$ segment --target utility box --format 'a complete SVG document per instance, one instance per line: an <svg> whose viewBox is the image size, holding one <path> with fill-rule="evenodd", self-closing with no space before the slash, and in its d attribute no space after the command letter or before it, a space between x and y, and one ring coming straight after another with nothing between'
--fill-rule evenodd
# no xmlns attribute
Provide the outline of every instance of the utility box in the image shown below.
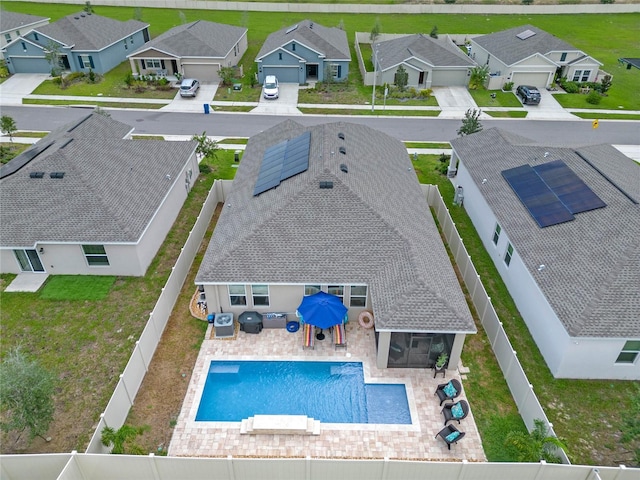
<svg viewBox="0 0 640 480"><path fill-rule="evenodd" d="M232 313L217 313L215 315L213 324L214 324L215 335L217 338L232 337L235 332L234 318Z"/></svg>

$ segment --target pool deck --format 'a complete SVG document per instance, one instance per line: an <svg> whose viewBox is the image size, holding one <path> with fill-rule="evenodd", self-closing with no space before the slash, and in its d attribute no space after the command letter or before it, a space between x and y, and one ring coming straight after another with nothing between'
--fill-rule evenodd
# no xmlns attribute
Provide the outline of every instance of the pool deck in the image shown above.
<svg viewBox="0 0 640 480"><path fill-rule="evenodd" d="M302 349L302 330L291 334L285 329L265 329L259 334L248 334L237 330L233 338L214 339L211 324L206 333L168 450L169 456L208 457L302 457L321 458L400 459L446 461L486 461L472 411L461 423L451 422L467 435L457 444L452 444L450 452L442 439L433 437L445 426L438 400L434 393L437 385L460 376L457 371L448 371L444 381L440 374L435 380L431 369L378 369L375 364L375 343L373 330L365 330L354 321L347 325L346 333L348 348L335 350L329 332L325 331L326 339L322 341L315 340L315 350ZM321 435L266 434L240 435L240 422L196 422L195 418L211 360L363 361L365 382L405 383L412 417L413 425L334 424L321 423ZM464 391L459 398L466 398Z"/></svg>

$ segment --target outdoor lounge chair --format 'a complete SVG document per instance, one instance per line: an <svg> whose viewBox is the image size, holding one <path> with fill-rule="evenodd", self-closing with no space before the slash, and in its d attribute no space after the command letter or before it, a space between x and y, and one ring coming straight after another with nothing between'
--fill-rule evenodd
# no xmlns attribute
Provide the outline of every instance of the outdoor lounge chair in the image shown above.
<svg viewBox="0 0 640 480"><path fill-rule="evenodd" d="M443 428L434 438L441 437L445 441L449 450L452 443L456 443L460 440L465 436L465 432L460 432L456 427L452 425L448 425Z"/></svg>
<svg viewBox="0 0 640 480"><path fill-rule="evenodd" d="M444 416L444 425L446 426L447 422L453 420L457 420L459 424L461 420L467 416L469 412L469 404L464 400L462 399L457 402L452 404L448 404L444 406L442 412Z"/></svg>
<svg viewBox="0 0 640 480"><path fill-rule="evenodd" d="M309 324L303 324L303 349L314 349L314 345L315 337L314 333L315 327Z"/></svg>
<svg viewBox="0 0 640 480"><path fill-rule="evenodd" d="M341 347L346 348L347 346L346 338L346 334L344 324L336 324L332 329L332 335L335 348Z"/></svg>
<svg viewBox="0 0 640 480"><path fill-rule="evenodd" d="M461 394L462 387L459 381L455 379L451 379L448 383L438 385L435 393L438 397L440 401L440 406L446 400L452 400Z"/></svg>

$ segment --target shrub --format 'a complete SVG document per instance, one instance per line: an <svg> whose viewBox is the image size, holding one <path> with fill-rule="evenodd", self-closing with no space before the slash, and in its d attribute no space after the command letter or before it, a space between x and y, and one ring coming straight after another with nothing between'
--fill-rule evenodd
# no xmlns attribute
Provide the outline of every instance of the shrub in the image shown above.
<svg viewBox="0 0 640 480"><path fill-rule="evenodd" d="M503 85L502 90L505 91L510 91L512 90L514 86L514 82L507 82Z"/></svg>
<svg viewBox="0 0 640 480"><path fill-rule="evenodd" d="M570 81L566 81L561 83L562 88L568 93L578 93L580 87L579 86L576 82Z"/></svg>
<svg viewBox="0 0 640 480"><path fill-rule="evenodd" d="M131 72L129 72L125 75L124 82L128 87L130 87L132 86L134 82L134 78Z"/></svg>
<svg viewBox="0 0 640 480"><path fill-rule="evenodd" d="M454 4L456 0L445 0L443 1L447 4Z"/></svg>
<svg viewBox="0 0 640 480"><path fill-rule="evenodd" d="M601 95L598 91L594 90L593 90L587 95L586 99L587 103L594 105L598 105L601 101Z"/></svg>
<svg viewBox="0 0 640 480"><path fill-rule="evenodd" d="M7 67L6 62L5 60L0 60L0 78L7 78L9 75L9 71Z"/></svg>
<svg viewBox="0 0 640 480"><path fill-rule="evenodd" d="M533 3L533 0L522 0L522 3L525 5L529 5Z"/></svg>
<svg viewBox="0 0 640 480"><path fill-rule="evenodd" d="M613 4L615 0L601 0L599 1L603 4Z"/></svg>
<svg viewBox="0 0 640 480"><path fill-rule="evenodd" d="M433 90L431 89L421 89L419 93L419 98L424 99L429 99L433 94Z"/></svg>
<svg viewBox="0 0 640 480"><path fill-rule="evenodd" d="M88 78L91 83L95 83L96 79L96 75L94 71L91 69L90 69L88 74Z"/></svg>

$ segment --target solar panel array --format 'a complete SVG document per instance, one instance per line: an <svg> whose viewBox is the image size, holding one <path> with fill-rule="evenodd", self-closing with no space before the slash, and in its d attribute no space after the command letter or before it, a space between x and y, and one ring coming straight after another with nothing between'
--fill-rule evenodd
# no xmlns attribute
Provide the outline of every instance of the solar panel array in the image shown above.
<svg viewBox="0 0 640 480"><path fill-rule="evenodd" d="M522 40L525 40L537 34L533 31L529 29L526 30L516 35L516 37Z"/></svg>
<svg viewBox="0 0 640 480"><path fill-rule="evenodd" d="M290 140L284 141L272 146L265 150L257 180L254 189L253 195L256 196L266 191L276 187L283 181L307 170L309 165L310 132L306 132L301 135Z"/></svg>
<svg viewBox="0 0 640 480"><path fill-rule="evenodd" d="M604 207L606 205L561 159L533 167L528 164L502 171L503 176L535 221L541 228L566 222L575 219L574 214Z"/></svg>

